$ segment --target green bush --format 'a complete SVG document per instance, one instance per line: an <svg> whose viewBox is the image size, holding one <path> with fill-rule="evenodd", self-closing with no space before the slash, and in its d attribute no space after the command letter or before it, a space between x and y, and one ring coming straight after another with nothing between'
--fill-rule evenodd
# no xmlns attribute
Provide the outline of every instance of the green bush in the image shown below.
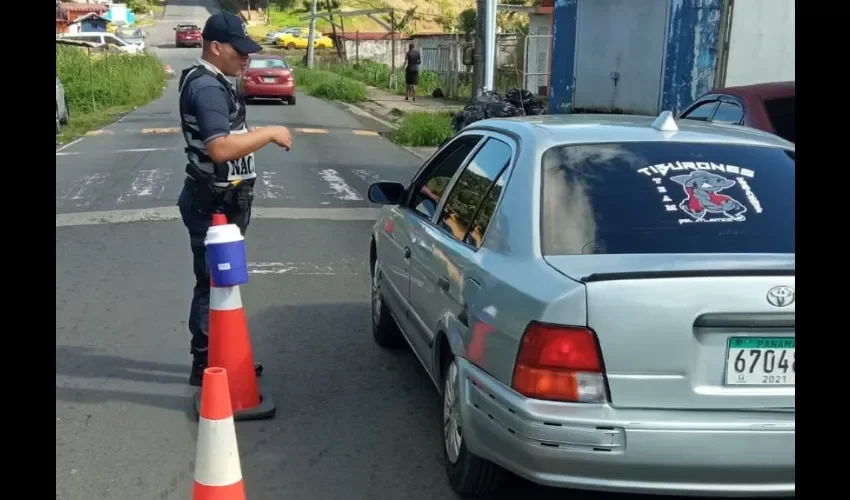
<svg viewBox="0 0 850 500"><path fill-rule="evenodd" d="M412 112L405 115L401 121L398 129L390 134L390 138L394 143L407 146L417 147L438 146L454 133L451 121L451 115L447 113Z"/></svg>
<svg viewBox="0 0 850 500"><path fill-rule="evenodd" d="M295 66L295 77L298 88L306 93L319 98L354 103L364 101L366 97L366 88L362 83L327 71L306 68L302 66Z"/></svg>
<svg viewBox="0 0 850 500"><path fill-rule="evenodd" d="M150 54L134 55L120 53L94 54L90 58L85 49L56 45L56 73L65 88L72 119L110 108L140 106L158 97L162 92L166 77L162 63Z"/></svg>

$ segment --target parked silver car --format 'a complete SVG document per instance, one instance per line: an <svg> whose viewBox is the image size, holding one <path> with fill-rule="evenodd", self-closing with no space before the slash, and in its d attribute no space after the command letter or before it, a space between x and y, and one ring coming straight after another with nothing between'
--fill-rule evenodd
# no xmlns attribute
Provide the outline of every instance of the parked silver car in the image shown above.
<svg viewBox="0 0 850 500"><path fill-rule="evenodd" d="M70 115L67 103L67 98L63 84L57 76L56 78L56 135L60 134L62 125L69 123Z"/></svg>
<svg viewBox="0 0 850 500"><path fill-rule="evenodd" d="M795 145L771 134L737 126L678 121L668 111L656 117L574 115L483 120L472 124L437 150L407 186L384 181L370 185L369 200L384 205L371 233L373 339L382 347L408 343L441 392L444 403L444 446L448 481L459 494L482 494L496 489L506 469L534 482L557 487L655 494L721 496L782 496L795 494Z"/></svg>

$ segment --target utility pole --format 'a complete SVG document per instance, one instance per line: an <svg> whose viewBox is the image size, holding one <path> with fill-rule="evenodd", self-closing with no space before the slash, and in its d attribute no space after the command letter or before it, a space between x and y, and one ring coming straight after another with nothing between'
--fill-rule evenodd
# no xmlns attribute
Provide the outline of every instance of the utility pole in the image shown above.
<svg viewBox="0 0 850 500"><path fill-rule="evenodd" d="M497 4L496 0L486 0L485 31L485 37L484 70L483 89L486 91L495 91L495 83L496 45L496 20Z"/></svg>
<svg viewBox="0 0 850 500"><path fill-rule="evenodd" d="M488 0L477 0L476 5L476 26L474 34L473 69L472 94L474 98L481 95L484 79L483 71L484 67L484 59L486 50L484 34L486 30L485 17L486 5Z"/></svg>
<svg viewBox="0 0 850 500"><path fill-rule="evenodd" d="M307 60L307 68L313 68L314 56L314 38L316 18L317 0L312 0L310 14L310 20L308 37Z"/></svg>

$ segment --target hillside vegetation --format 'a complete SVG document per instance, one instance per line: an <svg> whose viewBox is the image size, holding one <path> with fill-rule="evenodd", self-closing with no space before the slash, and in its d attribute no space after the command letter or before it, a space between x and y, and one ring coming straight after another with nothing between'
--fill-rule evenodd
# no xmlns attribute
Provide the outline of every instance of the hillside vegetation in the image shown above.
<svg viewBox="0 0 850 500"><path fill-rule="evenodd" d="M466 9L475 7L475 0L341 0L339 10L350 11L383 8L396 8L395 17L401 31L410 32L450 32L456 27L458 14ZM309 14L302 0L271 0L270 26L274 28L301 26L308 26L309 20L300 20L299 17ZM359 31L364 32L385 32L386 29L366 16L353 16L343 18L345 32ZM323 31L330 31L331 25L321 20L317 20L317 28ZM378 18L389 24L389 14L377 14ZM319 11L325 11L322 7L322 0L319 0Z"/></svg>

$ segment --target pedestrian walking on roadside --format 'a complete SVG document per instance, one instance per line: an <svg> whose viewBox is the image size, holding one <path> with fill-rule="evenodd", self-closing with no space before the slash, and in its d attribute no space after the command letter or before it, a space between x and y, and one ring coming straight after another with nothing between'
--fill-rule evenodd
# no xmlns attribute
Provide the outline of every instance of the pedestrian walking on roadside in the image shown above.
<svg viewBox="0 0 850 500"><path fill-rule="evenodd" d="M405 82L406 86L405 95L405 100L411 98L414 102L416 101L415 92L419 77L419 69L421 62L420 52L416 49L414 43L410 43L408 47L409 49L405 56L405 60L403 67L405 70Z"/></svg>
<svg viewBox="0 0 850 500"><path fill-rule="evenodd" d="M191 337L190 349L193 359L189 380L190 385L200 386L207 359L209 316L210 278L204 240L214 212L224 213L230 223L236 224L244 235L250 221L254 185L257 175L253 153L271 142L289 151L292 145L291 132L284 126L263 127L249 132L246 122L246 108L243 98L237 94L228 77L239 77L247 65L248 55L261 50L261 46L249 38L240 18L222 10L208 18L202 33L202 56L196 63L182 72L179 83L179 110L187 157L186 178L177 202L184 225L188 229L195 281L188 322Z"/></svg>

